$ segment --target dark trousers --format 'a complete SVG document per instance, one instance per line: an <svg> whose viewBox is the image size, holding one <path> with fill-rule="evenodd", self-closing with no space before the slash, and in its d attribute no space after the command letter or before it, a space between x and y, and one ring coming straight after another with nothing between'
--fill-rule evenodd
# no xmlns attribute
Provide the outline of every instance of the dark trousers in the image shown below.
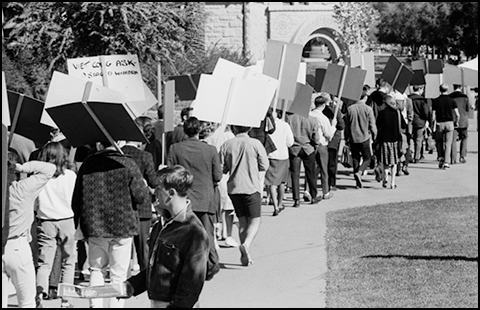
<svg viewBox="0 0 480 310"><path fill-rule="evenodd" d="M82 271L87 258L86 245L87 247L86 241L82 240L78 240L77 243L77 267L80 272Z"/></svg>
<svg viewBox="0 0 480 310"><path fill-rule="evenodd" d="M330 187L335 186L336 186L336 178L338 167L338 151L337 149L329 148L328 151L328 183Z"/></svg>
<svg viewBox="0 0 480 310"><path fill-rule="evenodd" d="M303 162L305 173L306 182L307 182L311 197L314 198L317 196L317 180L315 157L316 152L311 153L313 154L307 155L302 149L297 156L290 154L289 160L290 162L290 168L292 184L292 190L293 200L300 200L300 177L301 163Z"/></svg>
<svg viewBox="0 0 480 310"><path fill-rule="evenodd" d="M329 191L328 170L328 147L326 146L319 146L316 153L316 159L317 169L318 173L316 175L320 174L320 177L322 185L322 190L323 194L327 194Z"/></svg>
<svg viewBox="0 0 480 310"><path fill-rule="evenodd" d="M359 172L362 174L369 166L372 154L371 155L370 140L369 138L367 141L360 143L351 143L350 147L351 149L353 161L353 172L355 173ZM360 165L360 160L363 160L362 164Z"/></svg>
<svg viewBox="0 0 480 310"><path fill-rule="evenodd" d="M147 269L148 265L148 250L147 241L149 237L150 227L151 223L151 219L140 219L139 234L134 236L134 244L137 256L138 263L141 270Z"/></svg>
<svg viewBox="0 0 480 310"><path fill-rule="evenodd" d="M219 269L219 257L217 251L215 247L215 240L214 242L215 234L215 230L214 226L215 214L211 213L203 212L199 212L193 211L202 223L207 233L209 240L209 252L207 268L207 274L211 272L211 270L215 269Z"/></svg>

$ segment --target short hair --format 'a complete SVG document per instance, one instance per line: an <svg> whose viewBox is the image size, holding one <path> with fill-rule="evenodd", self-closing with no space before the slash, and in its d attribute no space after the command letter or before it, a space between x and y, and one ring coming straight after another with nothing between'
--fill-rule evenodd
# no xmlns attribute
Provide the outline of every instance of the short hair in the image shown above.
<svg viewBox="0 0 480 310"><path fill-rule="evenodd" d="M413 91L416 92L424 88L423 85L413 85Z"/></svg>
<svg viewBox="0 0 480 310"><path fill-rule="evenodd" d="M190 107L187 107L182 109L180 114L181 118L182 122L186 116L188 118L190 114L190 112L194 109Z"/></svg>
<svg viewBox="0 0 480 310"><path fill-rule="evenodd" d="M187 197L192 190L193 182L193 177L192 173L181 165L176 165L174 166L169 166L162 169L157 172L157 176L159 184L166 190L175 189L180 197Z"/></svg>
<svg viewBox="0 0 480 310"><path fill-rule="evenodd" d="M160 105L157 110L157 115L159 120L164 118L164 105Z"/></svg>
<svg viewBox="0 0 480 310"><path fill-rule="evenodd" d="M192 137L200 133L201 128L202 130L202 125L200 121L195 117L190 117L184 122L183 126L184 132L188 137Z"/></svg>
<svg viewBox="0 0 480 310"><path fill-rule="evenodd" d="M65 174L65 170L67 169L68 165L68 156L67 151L60 142L50 142L42 147L38 155L38 160L54 164L56 167L56 171L53 177L55 178L61 175Z"/></svg>
<svg viewBox="0 0 480 310"><path fill-rule="evenodd" d="M235 134L244 133L248 132L253 127L242 126L238 125L234 125L233 124L232 129Z"/></svg>
<svg viewBox="0 0 480 310"><path fill-rule="evenodd" d="M326 104L330 101L331 101L331 95L325 92L322 92L315 98L314 103L316 107L318 107Z"/></svg>
<svg viewBox="0 0 480 310"><path fill-rule="evenodd" d="M16 164L22 164L22 160L20 156L17 151L13 149L9 149L8 151L7 158L7 172L8 170L7 179L7 183L11 185L11 182L16 181L20 179L20 173L16 172Z"/></svg>
<svg viewBox="0 0 480 310"><path fill-rule="evenodd" d="M387 83L383 78L378 78L376 81L376 86L379 87L385 87Z"/></svg>
<svg viewBox="0 0 480 310"><path fill-rule="evenodd" d="M462 85L460 84L453 84L453 88L456 89L458 89L462 87Z"/></svg>
<svg viewBox="0 0 480 310"><path fill-rule="evenodd" d="M139 127L148 139L149 138L154 134L154 128L153 121L150 117L146 116L140 116L135 119L135 122Z"/></svg>
<svg viewBox="0 0 480 310"><path fill-rule="evenodd" d="M448 91L448 85L444 84L441 84L439 87L439 91L442 93L444 93Z"/></svg>
<svg viewBox="0 0 480 310"><path fill-rule="evenodd" d="M393 108L395 108L397 105L397 103L394 96L388 95L386 97L385 95L383 102L389 106Z"/></svg>

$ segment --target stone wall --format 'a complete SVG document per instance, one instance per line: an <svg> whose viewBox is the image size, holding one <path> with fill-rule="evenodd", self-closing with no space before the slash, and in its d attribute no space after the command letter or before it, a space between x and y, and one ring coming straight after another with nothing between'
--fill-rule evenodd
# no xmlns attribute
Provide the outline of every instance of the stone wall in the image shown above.
<svg viewBox="0 0 480 310"><path fill-rule="evenodd" d="M243 20L242 3L216 2L206 2L205 9L207 13L207 19L205 33L205 44L207 49L213 45L216 44L220 46L227 46L232 48L232 50L237 50L241 52L243 48Z"/></svg>

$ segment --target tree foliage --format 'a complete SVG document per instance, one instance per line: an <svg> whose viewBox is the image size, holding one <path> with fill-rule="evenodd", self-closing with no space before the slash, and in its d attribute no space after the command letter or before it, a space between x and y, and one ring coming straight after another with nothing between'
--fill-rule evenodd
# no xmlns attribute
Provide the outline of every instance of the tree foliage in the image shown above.
<svg viewBox="0 0 480 310"><path fill-rule="evenodd" d="M421 46L425 45L436 48L440 55L455 54L459 55L462 50L467 57L472 57L478 54L478 2L375 2L373 6L380 12L380 17L376 27L377 31L376 35L380 43L387 43L400 44L403 46L411 46L416 53Z"/></svg>
<svg viewBox="0 0 480 310"><path fill-rule="evenodd" d="M66 59L91 56L119 54L137 54L141 63L143 76L150 88L155 88L157 63L162 64L162 78L178 73L179 62L193 55L201 55L205 53L204 44L204 29L205 13L201 3L193 2L185 2L181 5L173 2L11 2L7 5L21 12L8 21L4 27L8 34L5 43L6 54L25 69L29 67L28 59L35 59L37 74L34 78L41 89L36 89L33 94L41 100L48 84L37 81L49 81L54 70L66 72ZM28 70L23 70L27 76L33 76Z"/></svg>
<svg viewBox="0 0 480 310"><path fill-rule="evenodd" d="M371 36L370 30L375 21L378 17L378 12L373 7L370 2L340 2L334 6L334 12L333 17L339 24L345 42L350 45L350 50L357 52L363 52L368 47Z"/></svg>

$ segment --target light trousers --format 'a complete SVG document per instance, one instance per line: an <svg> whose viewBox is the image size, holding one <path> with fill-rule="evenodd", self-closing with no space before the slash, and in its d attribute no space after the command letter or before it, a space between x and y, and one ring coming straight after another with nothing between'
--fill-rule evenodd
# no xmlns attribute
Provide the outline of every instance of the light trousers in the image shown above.
<svg viewBox="0 0 480 310"><path fill-rule="evenodd" d="M36 306L35 300L36 294L35 269L32 256L32 252L27 237L20 237L20 238L8 240L5 249L5 253L2 257L2 308L8 308L8 283L10 278L15 289L18 301L18 308L35 308Z"/></svg>
<svg viewBox="0 0 480 310"><path fill-rule="evenodd" d="M105 277L107 273L107 267L110 267L110 284L122 283L126 280L130 266L131 253L132 249L133 237L127 238L108 238L88 237L89 257L89 262L91 275L90 278L90 286L101 286L105 285ZM103 308L105 299L107 303L106 307L111 308L123 308L125 303L125 299L109 298L97 298L89 300L91 308Z"/></svg>

